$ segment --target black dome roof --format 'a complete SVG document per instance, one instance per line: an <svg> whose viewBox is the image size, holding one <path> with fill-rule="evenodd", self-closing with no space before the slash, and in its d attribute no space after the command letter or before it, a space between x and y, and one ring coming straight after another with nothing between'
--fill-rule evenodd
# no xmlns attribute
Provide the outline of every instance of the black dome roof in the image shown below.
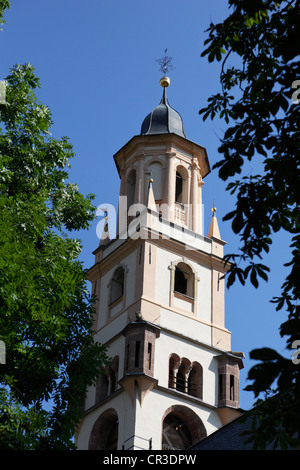
<svg viewBox="0 0 300 470"><path fill-rule="evenodd" d="M181 137L185 137L185 132L183 126L183 122L180 114L169 105L166 94L166 88L164 87L163 95L162 99L160 103L151 113L147 115L142 124L141 129L141 135L158 134L174 133L181 136Z"/></svg>

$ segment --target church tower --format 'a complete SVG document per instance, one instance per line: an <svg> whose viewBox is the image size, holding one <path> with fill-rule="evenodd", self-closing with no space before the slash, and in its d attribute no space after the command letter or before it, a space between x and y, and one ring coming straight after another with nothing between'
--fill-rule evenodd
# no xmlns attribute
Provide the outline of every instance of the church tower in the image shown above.
<svg viewBox="0 0 300 470"><path fill-rule="evenodd" d="M95 339L106 346L111 361L94 386L89 388L84 405L83 418L76 437L77 448L91 450L127 450L150 449L157 450L186 449L239 415L239 371L242 367L242 354L231 352L231 334L225 326L224 301L224 274L226 269L222 260L225 242L221 238L214 208L208 235L203 234L202 193L204 178L211 172L206 148L187 139L180 114L171 107L167 99L168 77L164 76L161 80L163 95L160 103L143 121L140 134L135 136L113 156L120 179L120 191L116 237L110 240L106 225L98 247L94 252L95 262L89 271L89 280L98 299L94 321Z"/></svg>

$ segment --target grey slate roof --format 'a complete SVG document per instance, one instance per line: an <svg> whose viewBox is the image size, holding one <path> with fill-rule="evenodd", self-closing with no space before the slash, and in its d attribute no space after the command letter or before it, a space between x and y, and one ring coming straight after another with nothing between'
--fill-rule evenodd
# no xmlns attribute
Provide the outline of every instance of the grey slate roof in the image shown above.
<svg viewBox="0 0 300 470"><path fill-rule="evenodd" d="M190 450L251 450L253 444L249 443L246 443L248 436L240 436L244 431L248 430L251 425L251 421L252 417L250 415L245 418L243 414L242 416L234 420L208 436L198 443L193 446Z"/></svg>
<svg viewBox="0 0 300 470"><path fill-rule="evenodd" d="M141 135L158 134L174 133L181 136L181 137L185 137L185 132L183 126L183 122L180 114L169 105L168 100L166 94L166 88L164 88L163 95L162 99L160 103L152 112L147 115L142 124L141 129Z"/></svg>
<svg viewBox="0 0 300 470"><path fill-rule="evenodd" d="M193 451L204 450L253 450L253 442L247 442L251 435L241 435L246 431L250 431L253 417L251 410L225 425L196 444L192 446L189 450ZM280 448L275 446L273 442L266 444L265 450L280 450ZM287 450L295 450L299 448L290 448Z"/></svg>

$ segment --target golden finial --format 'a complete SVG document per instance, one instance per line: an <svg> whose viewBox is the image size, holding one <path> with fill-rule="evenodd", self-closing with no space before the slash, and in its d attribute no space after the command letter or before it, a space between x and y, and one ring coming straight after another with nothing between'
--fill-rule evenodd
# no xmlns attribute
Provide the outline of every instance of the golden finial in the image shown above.
<svg viewBox="0 0 300 470"><path fill-rule="evenodd" d="M216 210L217 212L217 208L215 207L215 203L213 203L213 206L211 210L212 210L213 214L214 217Z"/></svg>
<svg viewBox="0 0 300 470"><path fill-rule="evenodd" d="M174 68L171 62L172 61L172 57L167 56L167 49L165 49L165 56L161 59L157 59L158 64L159 62L160 68L160 72L161 70L164 74L164 75L160 80L160 85L165 88L169 86L170 84L170 78L166 76L166 74L168 71L169 70L173 70Z"/></svg>
<svg viewBox="0 0 300 470"><path fill-rule="evenodd" d="M169 86L170 84L170 78L165 76L161 78L160 81L160 85L165 88Z"/></svg>

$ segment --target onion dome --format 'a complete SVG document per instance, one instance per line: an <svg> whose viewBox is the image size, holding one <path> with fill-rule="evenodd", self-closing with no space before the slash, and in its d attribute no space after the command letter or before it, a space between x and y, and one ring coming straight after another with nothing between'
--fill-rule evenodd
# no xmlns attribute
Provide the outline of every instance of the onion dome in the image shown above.
<svg viewBox="0 0 300 470"><path fill-rule="evenodd" d="M183 122L180 114L169 105L166 92L166 88L170 85L170 79L165 76L160 80L160 83L163 88L163 96L160 103L151 113L147 115L142 124L141 129L141 135L165 134L170 133L174 133L180 136L185 138L185 132L183 126Z"/></svg>

